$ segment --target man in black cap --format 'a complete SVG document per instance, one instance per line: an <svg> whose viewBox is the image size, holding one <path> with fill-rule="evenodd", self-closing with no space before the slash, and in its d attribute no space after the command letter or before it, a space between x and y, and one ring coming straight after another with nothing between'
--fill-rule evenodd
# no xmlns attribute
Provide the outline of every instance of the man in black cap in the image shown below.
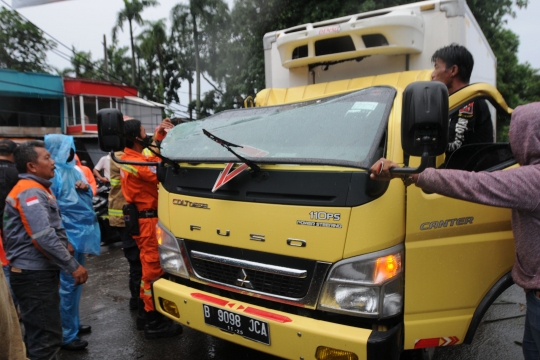
<svg viewBox="0 0 540 360"><path fill-rule="evenodd" d="M12 188L18 181L18 172L15 166L14 161L13 153L17 146L17 144L12 141L8 139L2 139L0 142L0 210L2 213L5 205L5 200L7 195ZM2 228L2 222L0 219L0 231Z"/></svg>
<svg viewBox="0 0 540 360"><path fill-rule="evenodd" d="M5 255L2 237L3 215L6 197L18 180L18 172L14 163L14 158L13 153L17 146L13 141L5 139L0 139L0 207L0 239L0 259L3 269L0 273L0 333L6 334L0 340L0 348L5 356L10 359L25 359L25 349L22 338L22 335L19 323L19 316L12 290L9 281L9 263Z"/></svg>
<svg viewBox="0 0 540 360"><path fill-rule="evenodd" d="M14 158L13 153L17 146L17 144L10 140L6 139L1 139L0 142L0 214L3 214L0 217L0 259L10 291L9 280L9 263L6 258L2 242L3 220L3 215L6 197L18 180L18 172L14 163ZM17 300L13 297L16 307L17 305Z"/></svg>

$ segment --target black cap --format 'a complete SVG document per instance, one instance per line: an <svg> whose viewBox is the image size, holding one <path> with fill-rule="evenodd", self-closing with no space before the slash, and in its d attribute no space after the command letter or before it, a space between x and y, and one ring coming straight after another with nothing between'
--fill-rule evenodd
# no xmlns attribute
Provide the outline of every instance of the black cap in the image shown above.
<svg viewBox="0 0 540 360"><path fill-rule="evenodd" d="M4 139L0 140L0 153L4 153L11 154L13 153L17 146L18 145L14 142L8 139Z"/></svg>

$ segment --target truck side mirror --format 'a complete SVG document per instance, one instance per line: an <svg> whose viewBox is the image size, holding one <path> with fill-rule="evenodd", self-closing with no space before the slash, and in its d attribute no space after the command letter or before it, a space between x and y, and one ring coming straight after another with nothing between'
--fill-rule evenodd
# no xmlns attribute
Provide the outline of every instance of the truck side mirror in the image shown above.
<svg viewBox="0 0 540 360"><path fill-rule="evenodd" d="M397 174L409 174L418 173L424 170L427 166L429 157L443 154L446 149L448 141L448 92L446 87L443 83L435 81L423 81L409 84L403 92L401 138L404 152L413 156L422 156L421 165L415 169L408 168L392 169L391 172Z"/></svg>
<svg viewBox="0 0 540 360"><path fill-rule="evenodd" d="M123 150L125 148L124 127L124 122L122 113L118 109L112 108L106 108L98 111L97 115L98 137L100 149L106 152Z"/></svg>

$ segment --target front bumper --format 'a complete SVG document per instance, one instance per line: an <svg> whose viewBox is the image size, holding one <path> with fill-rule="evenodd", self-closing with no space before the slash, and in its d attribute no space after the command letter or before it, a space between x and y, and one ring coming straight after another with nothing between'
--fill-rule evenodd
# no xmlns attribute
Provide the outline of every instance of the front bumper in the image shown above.
<svg viewBox="0 0 540 360"><path fill-rule="evenodd" d="M399 355L399 350L401 342L401 325L386 332L380 332L313 319L252 305L248 303L230 299L195 289L164 279L160 279L153 284L153 293L156 310L174 320L184 325L219 338L244 346L287 359L314 359L318 347L322 346L354 353L361 360L381 359L382 352L389 355L383 359L392 359ZM267 322L269 327L270 345L265 345L238 335L223 331L215 327L205 324L202 304L210 305L225 310ZM179 318L175 317L163 310L162 299L174 302L178 308Z"/></svg>

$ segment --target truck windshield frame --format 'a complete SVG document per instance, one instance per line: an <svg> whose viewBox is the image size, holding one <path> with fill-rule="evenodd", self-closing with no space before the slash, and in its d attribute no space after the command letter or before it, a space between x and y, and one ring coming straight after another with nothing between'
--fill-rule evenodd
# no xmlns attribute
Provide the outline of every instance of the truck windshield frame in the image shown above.
<svg viewBox="0 0 540 360"><path fill-rule="evenodd" d="M300 164L342 166L369 169L382 142L397 91L390 86L375 86L353 92L321 99L277 106L242 109L225 111L204 119L180 124L171 130L161 144L163 155L175 161L193 163L222 163L239 162L238 158L216 143L209 140L203 133L203 128L220 137L243 147L234 148L239 154L259 164Z"/></svg>

